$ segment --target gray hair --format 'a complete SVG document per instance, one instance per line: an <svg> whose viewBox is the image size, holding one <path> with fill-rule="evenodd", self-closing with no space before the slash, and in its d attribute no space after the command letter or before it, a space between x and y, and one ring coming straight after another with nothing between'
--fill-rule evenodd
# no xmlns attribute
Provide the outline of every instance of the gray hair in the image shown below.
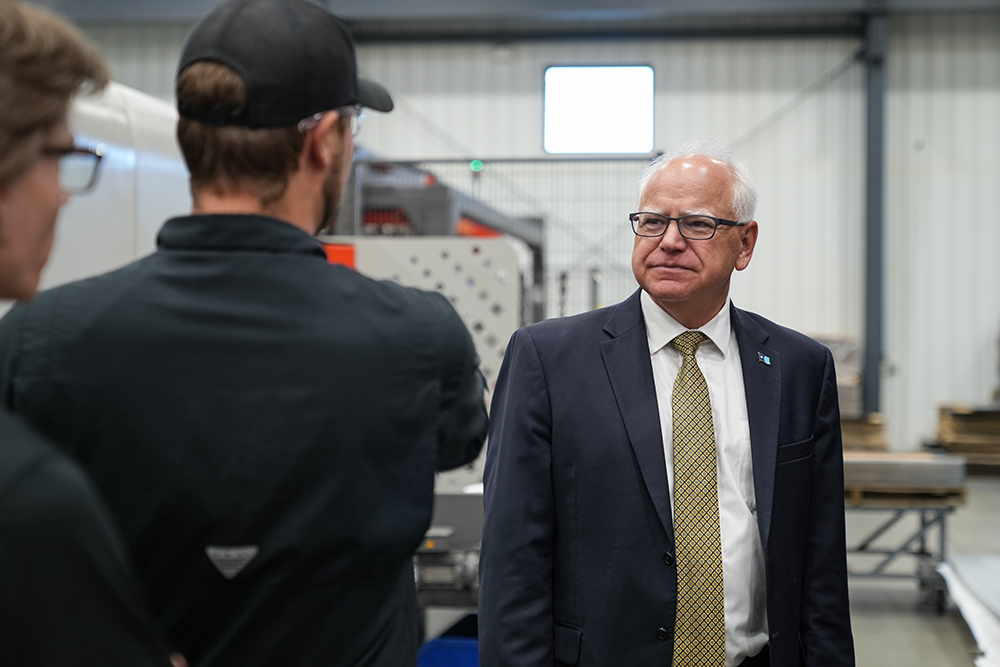
<svg viewBox="0 0 1000 667"><path fill-rule="evenodd" d="M689 141L670 150L654 158L643 171L638 180L639 198L641 200L649 183L657 172L681 156L692 154L704 155L721 161L728 165L731 171L733 186L733 196L732 207L737 222L748 222L753 220L758 200L756 186L743 160L736 156L732 147L720 141L703 139Z"/></svg>

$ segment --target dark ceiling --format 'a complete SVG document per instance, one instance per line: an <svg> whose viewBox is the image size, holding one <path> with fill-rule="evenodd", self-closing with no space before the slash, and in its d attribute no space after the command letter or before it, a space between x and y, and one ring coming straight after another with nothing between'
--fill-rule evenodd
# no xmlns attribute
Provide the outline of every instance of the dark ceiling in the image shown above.
<svg viewBox="0 0 1000 667"><path fill-rule="evenodd" d="M857 33L863 14L884 13L1000 11L1000 0L539 0L330 0L324 1L329 8L350 23L358 41L379 41L433 39L551 38L592 36L746 34ZM191 23L218 4L219 0L28 0L56 11L80 23Z"/></svg>

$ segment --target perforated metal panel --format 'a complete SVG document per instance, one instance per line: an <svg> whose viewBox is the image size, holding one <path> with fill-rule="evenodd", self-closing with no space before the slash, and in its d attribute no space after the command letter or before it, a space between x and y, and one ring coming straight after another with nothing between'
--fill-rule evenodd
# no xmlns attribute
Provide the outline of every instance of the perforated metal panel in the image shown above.
<svg viewBox="0 0 1000 667"><path fill-rule="evenodd" d="M336 236L322 239L327 242L353 245L355 249L355 268L360 272L375 279L389 279L404 285L442 293L449 299L469 329L481 360L480 367L486 379L488 389L487 406L493 389L507 343L519 323L519 298L520 290L517 258L513 249L503 240L437 237L385 238ZM481 481L486 448L476 462L462 469L439 475L436 486L438 492L459 491L466 485Z"/></svg>
<svg viewBox="0 0 1000 667"><path fill-rule="evenodd" d="M519 282L517 258L512 248L503 240L473 240L461 238L424 237L412 238L331 237L331 242L344 243L346 238L356 248L356 267L359 272L377 279L390 279L404 285L442 293L450 300L472 334L481 362L481 369L492 392L508 339L518 326L519 302Z"/></svg>

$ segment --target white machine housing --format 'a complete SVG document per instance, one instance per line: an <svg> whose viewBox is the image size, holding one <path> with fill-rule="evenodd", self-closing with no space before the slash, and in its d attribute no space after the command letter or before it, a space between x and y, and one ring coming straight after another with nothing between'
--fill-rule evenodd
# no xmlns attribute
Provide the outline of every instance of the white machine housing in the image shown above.
<svg viewBox="0 0 1000 667"><path fill-rule="evenodd" d="M177 112L171 104L119 84L111 83L102 94L75 99L70 112L70 128L78 144L102 147L104 154L95 188L89 193L72 198L61 212L53 254L43 274L42 287L46 288L119 267L154 250L156 232L167 218L190 212L191 200L188 185L188 174L175 139Z"/></svg>

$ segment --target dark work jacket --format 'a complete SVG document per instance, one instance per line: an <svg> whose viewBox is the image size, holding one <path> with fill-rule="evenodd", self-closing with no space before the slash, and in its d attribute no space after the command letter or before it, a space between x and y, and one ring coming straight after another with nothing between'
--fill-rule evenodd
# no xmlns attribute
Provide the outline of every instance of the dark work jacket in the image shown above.
<svg viewBox="0 0 1000 667"><path fill-rule="evenodd" d="M479 626L480 654L482 667L583 667L671 665L673 657L677 576L672 517L661 429L645 325L637 292L620 304L577 316L541 322L517 331L508 345L492 401L490 442L485 469L485 511L480 569ZM745 386L758 526L765 555L770 667L854 667L854 655L848 603L842 446L834 364L830 351L809 338L732 305L731 314Z"/></svg>
<svg viewBox="0 0 1000 667"><path fill-rule="evenodd" d="M117 271L50 290L14 310L0 323L0 398L83 464L107 499L149 594L154 617L192 665L363 665L397 667L414 664L418 638L411 556L430 522L435 471L472 461L480 450L487 426L482 383L470 334L444 296L371 280L347 268L330 265L319 242L293 225L262 216L220 215L175 218L162 227L156 252Z"/></svg>
<svg viewBox="0 0 1000 667"><path fill-rule="evenodd" d="M160 642L134 588L123 545L108 513L79 467L50 447L18 420L0 408L0 665L43 667L169 667L168 653Z"/></svg>

